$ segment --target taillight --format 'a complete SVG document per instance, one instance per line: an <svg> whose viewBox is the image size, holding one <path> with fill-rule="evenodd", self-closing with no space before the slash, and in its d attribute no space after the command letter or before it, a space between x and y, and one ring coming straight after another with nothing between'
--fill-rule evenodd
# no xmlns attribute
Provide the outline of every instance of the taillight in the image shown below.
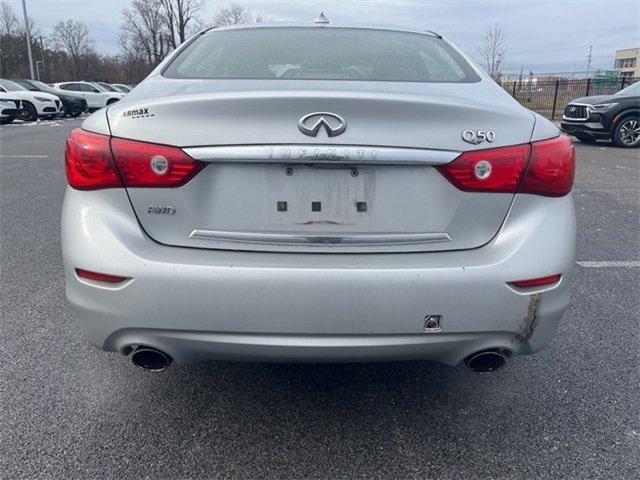
<svg viewBox="0 0 640 480"><path fill-rule="evenodd" d="M179 148L129 140L120 139L76 129L72 131L67 143L65 153L65 163L68 182L71 187L81 190L91 190L120 187L143 187L156 188L179 187L185 184L207 164L194 160Z"/></svg>
<svg viewBox="0 0 640 480"><path fill-rule="evenodd" d="M71 132L66 144L65 155L65 166L68 183L71 187L80 190L92 190L118 187L122 186L113 162L109 144L110 137L89 132L80 129L76 129Z"/></svg>
<svg viewBox="0 0 640 480"><path fill-rule="evenodd" d="M575 150L568 137L563 135L553 139L533 143L530 161L523 181L518 191L522 193L527 193L548 196L563 196L569 193L573 186L575 167Z"/></svg>
<svg viewBox="0 0 640 480"><path fill-rule="evenodd" d="M128 187L151 187L155 188L170 187L178 187L184 185L204 167L205 163L193 160L181 148L115 138L110 142L114 160L123 182Z"/></svg>
<svg viewBox="0 0 640 480"><path fill-rule="evenodd" d="M439 167L444 176L457 188L464 191L475 192L515 193L528 160L531 148L529 144L507 147L465 152L450 164Z"/></svg>
<svg viewBox="0 0 640 480"><path fill-rule="evenodd" d="M530 144L466 152L449 164L437 168L458 189L471 192L516 193L525 193L549 196L564 196L570 192L573 184L575 165L575 151L568 137L563 135L555 138Z"/></svg>

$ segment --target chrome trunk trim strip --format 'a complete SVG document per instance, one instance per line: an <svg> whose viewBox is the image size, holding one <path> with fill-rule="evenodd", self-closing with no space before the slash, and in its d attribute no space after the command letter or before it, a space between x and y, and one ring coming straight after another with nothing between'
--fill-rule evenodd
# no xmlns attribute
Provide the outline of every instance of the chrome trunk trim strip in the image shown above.
<svg viewBox="0 0 640 480"><path fill-rule="evenodd" d="M255 145L188 147L182 149L192 158L201 161L215 163L219 162L242 163L277 163L281 164L312 163L372 164L409 165L441 165L449 163L461 154L456 151L433 150L406 148L337 145L292 144L284 145Z"/></svg>
<svg viewBox="0 0 640 480"><path fill-rule="evenodd" d="M245 243L263 243L285 245L307 245L311 246L328 245L361 245L365 246L384 245L402 245L428 243L443 242L451 241L451 237L446 233L421 233L399 234L342 234L338 233L326 234L318 234L310 233L302 234L280 233L244 232L205 230L196 229L191 232L188 238L204 240Z"/></svg>

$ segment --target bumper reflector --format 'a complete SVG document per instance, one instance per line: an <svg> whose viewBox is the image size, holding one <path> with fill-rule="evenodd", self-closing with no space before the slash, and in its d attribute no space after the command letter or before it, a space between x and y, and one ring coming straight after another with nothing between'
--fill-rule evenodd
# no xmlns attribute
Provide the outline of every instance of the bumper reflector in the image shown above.
<svg viewBox="0 0 640 480"><path fill-rule="evenodd" d="M84 278L97 281L109 283L118 283L122 282L128 278L126 277L112 275L101 273L93 272L77 268L76 267L75 271L78 276Z"/></svg>
<svg viewBox="0 0 640 480"><path fill-rule="evenodd" d="M523 280L513 282L513 286L514 285L519 288L525 288L538 287L552 285L556 283L561 279L561 274L555 275L533 279Z"/></svg>

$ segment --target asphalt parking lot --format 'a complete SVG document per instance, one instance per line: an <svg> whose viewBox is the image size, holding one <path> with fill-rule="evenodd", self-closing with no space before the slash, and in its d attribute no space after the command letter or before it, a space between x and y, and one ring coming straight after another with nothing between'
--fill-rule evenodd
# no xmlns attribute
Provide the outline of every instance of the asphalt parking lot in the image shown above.
<svg viewBox="0 0 640 480"><path fill-rule="evenodd" d="M579 231L573 302L551 347L533 356L518 358L506 368L491 375L477 375L464 369L424 362L338 365L302 365L215 363L173 367L159 374L142 371L117 354L100 352L86 343L65 303L59 231L59 221L65 185L63 159L64 139L81 120L63 120L27 125L0 126L0 282L1 342L0 477L10 479L45 478L242 478L638 478L640 471L640 150L622 150L606 144L588 145L576 144L578 163L575 191Z"/></svg>

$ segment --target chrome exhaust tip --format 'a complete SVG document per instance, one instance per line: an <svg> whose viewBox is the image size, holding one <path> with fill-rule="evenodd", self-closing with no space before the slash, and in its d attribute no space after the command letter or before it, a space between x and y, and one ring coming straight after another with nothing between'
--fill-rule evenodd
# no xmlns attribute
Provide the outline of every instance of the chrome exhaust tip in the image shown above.
<svg viewBox="0 0 640 480"><path fill-rule="evenodd" d="M464 361L466 366L471 370L478 373L487 373L495 371L503 367L511 355L511 351L501 348L495 348L478 352L467 357Z"/></svg>
<svg viewBox="0 0 640 480"><path fill-rule="evenodd" d="M131 355L131 360L136 366L145 370L158 372L166 369L172 362L172 358L167 354L161 351L151 347L137 347Z"/></svg>

